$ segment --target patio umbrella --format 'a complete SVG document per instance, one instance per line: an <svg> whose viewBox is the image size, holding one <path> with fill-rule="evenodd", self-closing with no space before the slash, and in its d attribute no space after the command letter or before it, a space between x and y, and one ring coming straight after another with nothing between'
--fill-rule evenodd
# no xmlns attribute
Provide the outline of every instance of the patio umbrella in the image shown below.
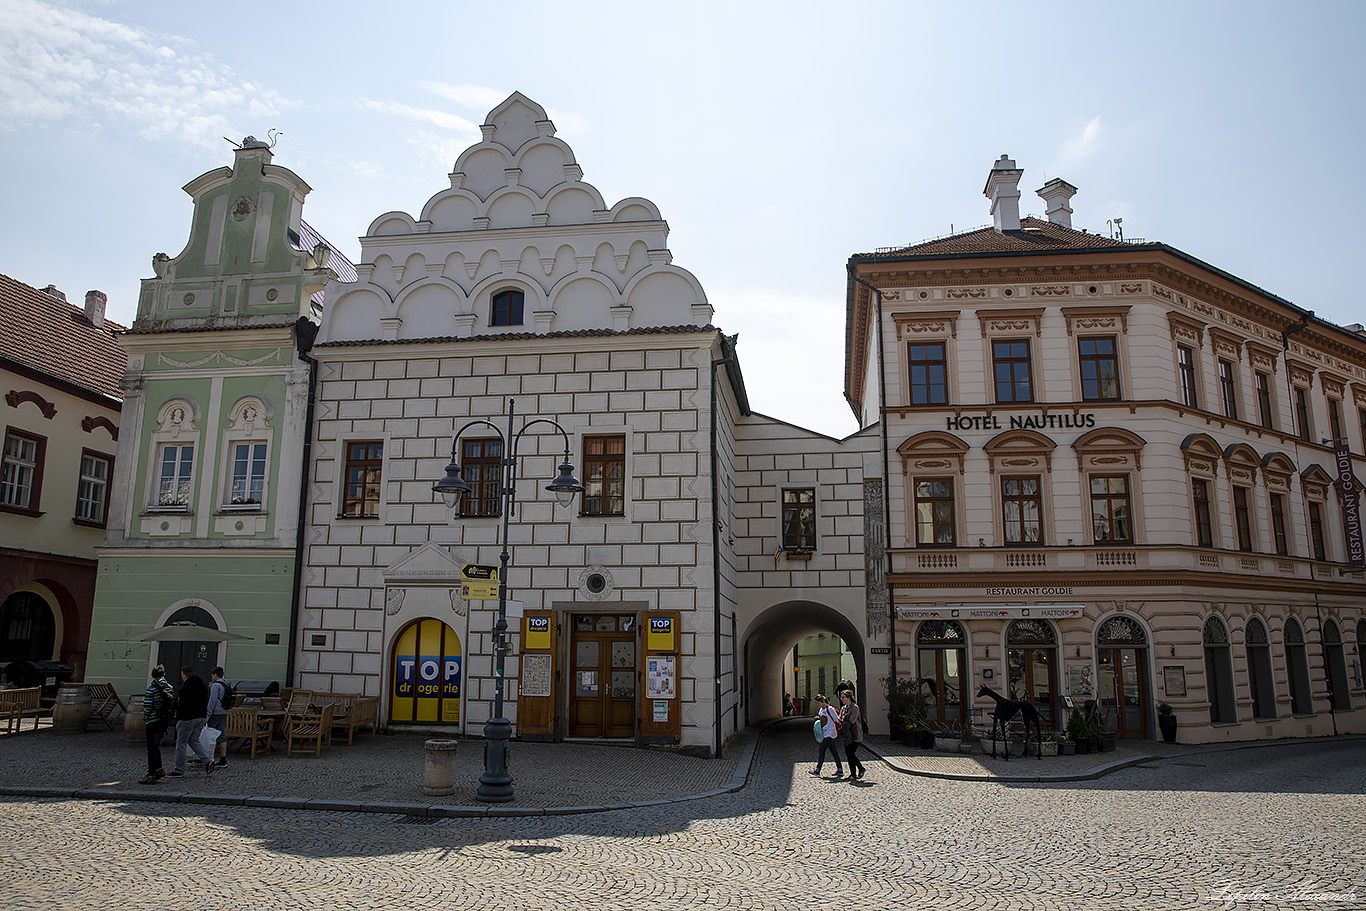
<svg viewBox="0 0 1366 911"><path fill-rule="evenodd" d="M178 621L157 629L116 640L121 641L164 642L168 641L185 642L221 641L251 639L251 637L211 628L204 627L189 621Z"/></svg>

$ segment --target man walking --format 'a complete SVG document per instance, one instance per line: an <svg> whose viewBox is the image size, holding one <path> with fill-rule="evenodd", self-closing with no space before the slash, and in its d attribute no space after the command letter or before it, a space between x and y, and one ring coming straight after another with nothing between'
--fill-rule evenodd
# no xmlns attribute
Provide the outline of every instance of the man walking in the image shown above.
<svg viewBox="0 0 1366 911"><path fill-rule="evenodd" d="M226 728L228 708L222 704L229 686L224 679L224 669L220 665L212 670L207 707L207 727L219 731L213 752L217 755L216 764L219 768L227 766L226 754L227 750Z"/></svg>
<svg viewBox="0 0 1366 911"><path fill-rule="evenodd" d="M199 741L207 719L208 689L204 682L194 672L193 666L186 666L181 669L182 684L180 690L176 718L176 745L173 771L166 777L175 778L184 777L187 749L191 751L205 763L205 773L211 775L215 769L213 756L207 752Z"/></svg>

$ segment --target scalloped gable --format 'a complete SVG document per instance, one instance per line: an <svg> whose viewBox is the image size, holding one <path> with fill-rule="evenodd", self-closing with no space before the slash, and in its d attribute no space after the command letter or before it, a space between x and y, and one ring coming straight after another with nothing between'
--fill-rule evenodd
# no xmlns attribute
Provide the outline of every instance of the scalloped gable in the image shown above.
<svg viewBox="0 0 1366 911"><path fill-rule="evenodd" d="M460 153L449 176L450 186L429 198L417 218L398 210L375 217L363 239L358 282L332 284L320 340L329 342L482 336L531 331L539 334L590 329L620 330L672 326L710 327L713 313L700 284L690 272L674 265L666 244L668 226L651 200L631 196L609 206L594 185L585 182L571 148L559 138L543 107L518 92L491 110L481 128L482 140ZM491 298L505 289L523 294L522 324L491 326Z"/></svg>

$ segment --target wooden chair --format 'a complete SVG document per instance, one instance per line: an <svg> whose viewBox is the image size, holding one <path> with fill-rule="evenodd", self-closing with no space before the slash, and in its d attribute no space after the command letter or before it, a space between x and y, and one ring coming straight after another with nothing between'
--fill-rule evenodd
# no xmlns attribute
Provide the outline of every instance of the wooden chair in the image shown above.
<svg viewBox="0 0 1366 911"><path fill-rule="evenodd" d="M288 697L284 697L285 710L290 716L309 714L313 695L312 691L293 689Z"/></svg>
<svg viewBox="0 0 1366 911"><path fill-rule="evenodd" d="M258 751L271 752L273 725L269 719L259 719L257 708L233 708L228 711L227 724L225 734L230 748L250 748L250 758L255 759Z"/></svg>
<svg viewBox="0 0 1366 911"><path fill-rule="evenodd" d="M374 737L377 729L377 721L379 702L379 697L373 697L353 696L351 700L349 710L345 715L334 716L333 729L344 729L347 734L347 740L348 746L353 743L354 732L360 727L369 726L371 736Z"/></svg>
<svg viewBox="0 0 1366 911"><path fill-rule="evenodd" d="M50 706L44 706L41 701L41 686L6 690L0 690L0 718L6 721L8 735L22 730L23 719L31 717L34 721L33 730L37 730L40 717L50 716L51 710Z"/></svg>
<svg viewBox="0 0 1366 911"><path fill-rule="evenodd" d="M116 708L121 713L126 713L127 709L115 692L112 684L104 683L90 683L85 684L91 699L92 719L97 717L106 724L109 730L114 730L115 726L111 720Z"/></svg>
<svg viewBox="0 0 1366 911"><path fill-rule="evenodd" d="M287 756L292 757L293 748L296 741L313 744L315 756L319 756L322 748L327 742L333 719L333 705L326 705L320 712L301 715L291 715L286 724Z"/></svg>
<svg viewBox="0 0 1366 911"><path fill-rule="evenodd" d="M262 711L279 712L284 712L285 708L284 700L280 697L276 696L263 696L259 698L261 703L260 707Z"/></svg>

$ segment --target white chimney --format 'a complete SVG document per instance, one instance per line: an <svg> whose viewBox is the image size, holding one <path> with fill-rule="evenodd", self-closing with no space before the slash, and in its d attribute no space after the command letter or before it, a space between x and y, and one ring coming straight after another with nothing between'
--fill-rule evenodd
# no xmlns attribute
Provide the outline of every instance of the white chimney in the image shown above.
<svg viewBox="0 0 1366 911"><path fill-rule="evenodd" d="M1020 195L1018 183L1023 173L1007 155L1003 154L994 164L984 189L984 194L991 202L991 211L995 228L999 231L1020 231L1019 201Z"/></svg>
<svg viewBox="0 0 1366 911"><path fill-rule="evenodd" d="M66 295L53 284L50 284L41 290L53 298L66 302Z"/></svg>
<svg viewBox="0 0 1366 911"><path fill-rule="evenodd" d="M85 304L85 315L95 328L101 328L104 324L107 300L107 294L97 290L91 290L86 293Z"/></svg>
<svg viewBox="0 0 1366 911"><path fill-rule="evenodd" d="M1044 200L1046 216L1050 222L1070 229L1072 225L1071 218L1073 211L1069 204L1070 198L1076 194L1078 188L1059 178L1053 178L1042 187L1035 192Z"/></svg>

